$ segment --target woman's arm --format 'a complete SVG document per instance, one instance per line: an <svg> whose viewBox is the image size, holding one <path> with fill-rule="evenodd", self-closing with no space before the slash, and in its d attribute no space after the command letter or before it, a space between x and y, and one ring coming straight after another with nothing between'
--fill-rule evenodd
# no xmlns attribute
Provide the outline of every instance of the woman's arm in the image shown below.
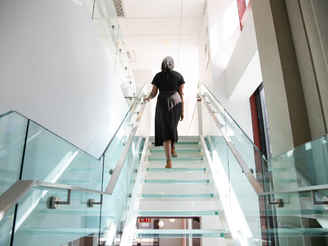
<svg viewBox="0 0 328 246"><path fill-rule="evenodd" d="M154 98L157 94L158 91L158 87L157 86L153 84L152 90L150 94L149 93L149 97L143 99L144 102L149 102L150 100L150 99Z"/></svg>
<svg viewBox="0 0 328 246"><path fill-rule="evenodd" d="M181 86L180 84L179 91L179 92L182 104L182 110L180 118L180 120L181 122L184 118L184 96L183 98L184 92L183 93L184 88L184 84L182 84Z"/></svg>

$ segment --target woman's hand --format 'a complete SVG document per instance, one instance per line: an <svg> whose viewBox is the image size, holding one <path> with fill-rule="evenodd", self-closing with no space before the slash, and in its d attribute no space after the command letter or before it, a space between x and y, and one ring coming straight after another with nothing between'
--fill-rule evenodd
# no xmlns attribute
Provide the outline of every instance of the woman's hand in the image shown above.
<svg viewBox="0 0 328 246"><path fill-rule="evenodd" d="M183 110L180 117L180 121L182 121L184 118L184 114Z"/></svg>
<svg viewBox="0 0 328 246"><path fill-rule="evenodd" d="M144 98L143 99L144 102L149 102L150 100L150 98L148 97Z"/></svg>

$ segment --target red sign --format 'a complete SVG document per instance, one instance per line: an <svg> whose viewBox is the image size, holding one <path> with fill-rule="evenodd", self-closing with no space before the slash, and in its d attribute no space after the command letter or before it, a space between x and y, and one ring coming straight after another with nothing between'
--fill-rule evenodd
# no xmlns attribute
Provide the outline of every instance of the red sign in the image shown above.
<svg viewBox="0 0 328 246"><path fill-rule="evenodd" d="M152 219L150 218L140 218L139 221L139 223L152 223Z"/></svg>

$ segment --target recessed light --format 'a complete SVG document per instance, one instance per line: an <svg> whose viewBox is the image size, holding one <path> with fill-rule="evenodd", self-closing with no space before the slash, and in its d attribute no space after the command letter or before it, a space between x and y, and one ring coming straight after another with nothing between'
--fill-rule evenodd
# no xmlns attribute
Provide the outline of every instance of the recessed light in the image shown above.
<svg viewBox="0 0 328 246"><path fill-rule="evenodd" d="M164 44L167 45L171 44L171 41L167 40L166 41L165 39Z"/></svg>

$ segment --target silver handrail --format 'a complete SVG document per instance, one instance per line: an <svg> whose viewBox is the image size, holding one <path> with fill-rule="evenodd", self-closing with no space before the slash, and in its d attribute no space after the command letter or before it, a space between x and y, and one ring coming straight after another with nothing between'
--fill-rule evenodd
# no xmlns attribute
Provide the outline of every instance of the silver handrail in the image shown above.
<svg viewBox="0 0 328 246"><path fill-rule="evenodd" d="M198 92L198 94L201 99L211 115L215 123L230 149L237 160L241 168L257 194L262 193L264 192L261 186L258 182L253 175L253 174L242 157L237 149L234 145L233 142L223 129L222 125L221 124L213 112L208 104L207 104L205 99L202 94Z"/></svg>
<svg viewBox="0 0 328 246"><path fill-rule="evenodd" d="M0 221L4 218L7 213L34 187L42 187L47 188L62 189L70 191L75 191L103 195L112 195L126 158L134 138L146 105L147 104L143 102L137 118L134 124L135 125L130 133L129 137L123 149L114 171L105 191L101 191L90 189L61 184L51 183L41 181L33 180L18 180L10 187L0 196ZM94 202L92 204L100 204Z"/></svg>

